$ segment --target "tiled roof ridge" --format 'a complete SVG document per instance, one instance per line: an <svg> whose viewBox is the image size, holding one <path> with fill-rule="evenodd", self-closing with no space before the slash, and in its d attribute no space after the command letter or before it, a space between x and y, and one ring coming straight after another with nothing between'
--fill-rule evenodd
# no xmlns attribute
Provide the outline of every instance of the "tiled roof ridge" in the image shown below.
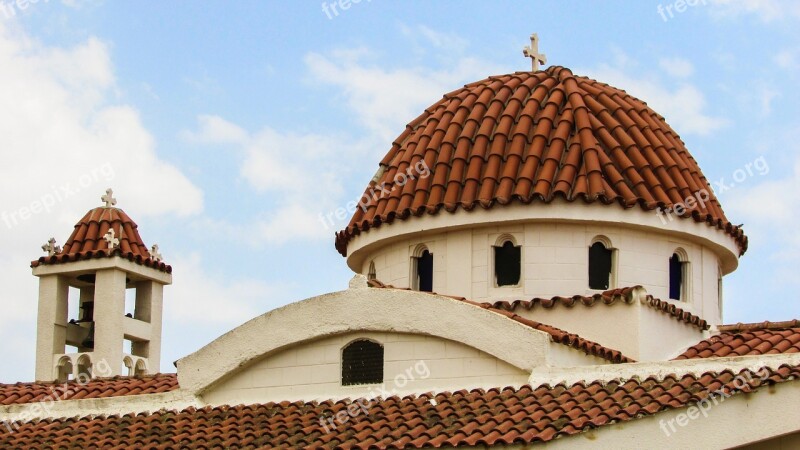
<svg viewBox="0 0 800 450"><path fill-rule="evenodd" d="M721 332L743 331L764 330L783 330L793 328L800 328L800 319L794 319L792 320L775 322L767 321L752 323L744 323L740 322L733 324L720 325L716 328Z"/></svg>
<svg viewBox="0 0 800 450"><path fill-rule="evenodd" d="M132 262L164 272L171 273L173 268L160 260L154 259L138 232L138 226L122 209L114 207L97 207L87 212L74 227L73 231L60 252L51 256L43 256L31 262L31 267L37 267L43 265L61 264L71 262L90 259L117 256L127 259ZM119 241L119 246L109 251L104 237L109 228L114 228L115 236Z"/></svg>
<svg viewBox="0 0 800 450"><path fill-rule="evenodd" d="M637 285L635 286L613 289L591 295L574 295L570 297L560 296L556 296L548 298L537 297L527 300L520 299L511 301L502 300L490 303L493 307L509 311L513 311L519 307L529 310L534 308L538 305L547 309L553 308L559 305L563 305L564 307L571 308L578 304L585 306L593 306L598 303L602 303L606 305L611 305L617 302L621 302L629 304L634 302L634 293L636 289L641 289L643 286Z"/></svg>
<svg viewBox="0 0 800 450"><path fill-rule="evenodd" d="M533 298L529 300L497 301L489 304L496 308L508 311L513 311L520 307L528 310L532 309L538 305L546 309L551 309L559 305L569 308L579 305L590 307L599 304L610 306L618 303L633 304L639 297L645 305L672 316L678 320L697 327L703 330L710 328L710 324L706 320L679 307L674 303L658 299L647 293L641 285L612 289L588 296L584 295L575 295L570 297L556 296L549 298Z"/></svg>
<svg viewBox="0 0 800 450"><path fill-rule="evenodd" d="M151 412L38 420L15 424L17 428L12 433L0 426L0 447L36 447L43 443L55 447L75 447L91 443L102 448L158 447L183 446L190 448L234 447L239 448L353 448L406 449L523 444L549 441L606 425L628 421L687 406L723 392L728 396L755 392L764 387L800 379L800 367L785 364L775 368L763 367L757 370L709 372L666 377L660 380L649 378L566 384L479 389L390 397L364 403L364 414L349 414L349 421L337 424L324 422L350 407L356 400L347 399L318 402L287 402L232 406L226 405Z"/></svg>
<svg viewBox="0 0 800 450"><path fill-rule="evenodd" d="M706 320L679 307L674 303L656 298L651 295L647 295L645 299L645 303L652 308L672 316L677 320L697 327L702 330L706 330L710 328L710 324Z"/></svg>
<svg viewBox="0 0 800 450"><path fill-rule="evenodd" d="M142 395L169 392L179 388L177 374L173 373L157 374L134 376L119 376L93 379L82 383L76 380L64 382L20 382L12 384L0 384L0 406L24 404L47 400L55 395L61 400L115 397L133 395Z"/></svg>
<svg viewBox="0 0 800 450"><path fill-rule="evenodd" d="M657 112L624 91L585 77L575 76L569 69L554 66L536 73L525 72L489 77L449 93L408 124L379 164L380 170L364 191L368 199L373 189L386 183L391 193L367 204L365 209L358 208L347 227L336 234L336 248L345 257L349 241L355 236L385 223L446 211L452 213L513 203L530 204L536 201L547 203L559 198L572 202L617 204L625 210L637 206L646 211L670 207L705 190L709 199L681 216L722 230L736 241L741 255L747 250L747 239L742 230L727 219L708 181L678 135ZM410 170L422 161L430 168L431 176L405 180L403 186L395 185L395 177Z"/></svg>
<svg viewBox="0 0 800 450"><path fill-rule="evenodd" d="M517 322L540 331L548 333L551 337L551 341L583 351L585 353L602 358L614 363L629 363L636 361L624 355L619 351L602 345L596 342L583 338L576 334L545 324L528 319L512 312L496 308L489 304L476 302L462 297L440 294L433 292L421 292L425 294L438 295L450 298L497 313ZM368 286L375 288L396 289L410 291L408 288L397 288L391 285L385 284L377 280L368 280Z"/></svg>
<svg viewBox="0 0 800 450"><path fill-rule="evenodd" d="M800 321L794 320L781 322L766 322L759 324L741 324L720 327L720 332L691 346L674 359L678 360L721 357L800 353Z"/></svg>

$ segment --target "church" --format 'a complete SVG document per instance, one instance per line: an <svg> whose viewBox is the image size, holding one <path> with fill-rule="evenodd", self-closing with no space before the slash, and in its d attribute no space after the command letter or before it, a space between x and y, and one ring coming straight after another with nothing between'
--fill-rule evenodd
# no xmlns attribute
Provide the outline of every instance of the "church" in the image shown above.
<svg viewBox="0 0 800 450"><path fill-rule="evenodd" d="M659 113L623 90L546 63L534 34L523 53L533 61L531 71L491 76L445 94L399 132L354 207L348 226L335 235L335 247L354 274L346 290L301 300L253 318L175 362L176 373L161 373L162 304L168 301L173 269L121 205L110 188L78 222L61 246L51 237L30 267L39 284L34 382L0 385L0 448L197 449L487 449L701 448L800 449L800 321L724 324L723 276L735 271L749 244L742 227L732 224L687 146ZM126 299L133 299L133 313L126 314Z"/></svg>

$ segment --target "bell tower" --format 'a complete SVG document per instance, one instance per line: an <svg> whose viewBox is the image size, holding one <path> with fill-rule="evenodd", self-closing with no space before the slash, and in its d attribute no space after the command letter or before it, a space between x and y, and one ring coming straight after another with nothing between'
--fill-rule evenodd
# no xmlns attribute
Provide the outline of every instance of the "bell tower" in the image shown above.
<svg viewBox="0 0 800 450"><path fill-rule="evenodd" d="M172 267L163 263L157 244L149 249L142 241L136 225L125 212L117 207L112 190L108 189L101 199L105 205L89 211L75 226L71 235L61 249L52 237L42 248L46 255L31 263L33 274L39 278L39 288L35 377L37 381L61 381L122 375L135 376L158 372L160 363L163 299L163 287L172 283ZM126 298L129 311L126 315Z"/></svg>

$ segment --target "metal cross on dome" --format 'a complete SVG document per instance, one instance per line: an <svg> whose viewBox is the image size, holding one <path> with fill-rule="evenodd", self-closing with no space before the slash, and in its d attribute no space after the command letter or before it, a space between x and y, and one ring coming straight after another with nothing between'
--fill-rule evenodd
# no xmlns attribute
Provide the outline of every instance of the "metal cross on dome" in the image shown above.
<svg viewBox="0 0 800 450"><path fill-rule="evenodd" d="M538 34L534 33L530 36L531 45L523 48L523 55L532 59L532 71L539 71L539 64L546 64L547 59L545 54L539 53L538 44L539 43Z"/></svg>
<svg viewBox="0 0 800 450"><path fill-rule="evenodd" d="M101 196L101 201L105 203L105 207L108 208L113 206L116 205L117 201L113 196L113 190L109 187L106 191L105 195Z"/></svg>
<svg viewBox="0 0 800 450"><path fill-rule="evenodd" d="M56 241L54 237L52 237L40 248L48 254L48 256L52 256L56 254L61 252L61 246L56 245Z"/></svg>

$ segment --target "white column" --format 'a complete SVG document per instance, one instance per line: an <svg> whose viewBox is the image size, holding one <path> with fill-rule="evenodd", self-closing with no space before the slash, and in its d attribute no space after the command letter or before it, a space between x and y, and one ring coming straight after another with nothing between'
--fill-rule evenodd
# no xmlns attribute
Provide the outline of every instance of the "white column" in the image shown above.
<svg viewBox="0 0 800 450"><path fill-rule="evenodd" d="M65 353L68 304L68 283L64 278L58 275L47 275L39 278L39 289L36 356L36 370L35 377L37 381L54 381L57 377L54 367L54 355Z"/></svg>
<svg viewBox="0 0 800 450"><path fill-rule="evenodd" d="M132 345L132 351L134 355L147 358L148 362L148 368L151 373L155 373L160 372L160 365L161 343L163 308L163 285L153 281L142 281L137 283L136 288L136 298L134 318L151 324L151 332L148 342L134 342Z"/></svg>
<svg viewBox="0 0 800 450"><path fill-rule="evenodd" d="M97 272L96 277L94 301L94 317L95 325L94 348L92 361L95 368L102 361L110 368L110 373L105 373L101 375L110 376L121 375L123 355L125 301L126 279L126 272L116 269L105 269Z"/></svg>

